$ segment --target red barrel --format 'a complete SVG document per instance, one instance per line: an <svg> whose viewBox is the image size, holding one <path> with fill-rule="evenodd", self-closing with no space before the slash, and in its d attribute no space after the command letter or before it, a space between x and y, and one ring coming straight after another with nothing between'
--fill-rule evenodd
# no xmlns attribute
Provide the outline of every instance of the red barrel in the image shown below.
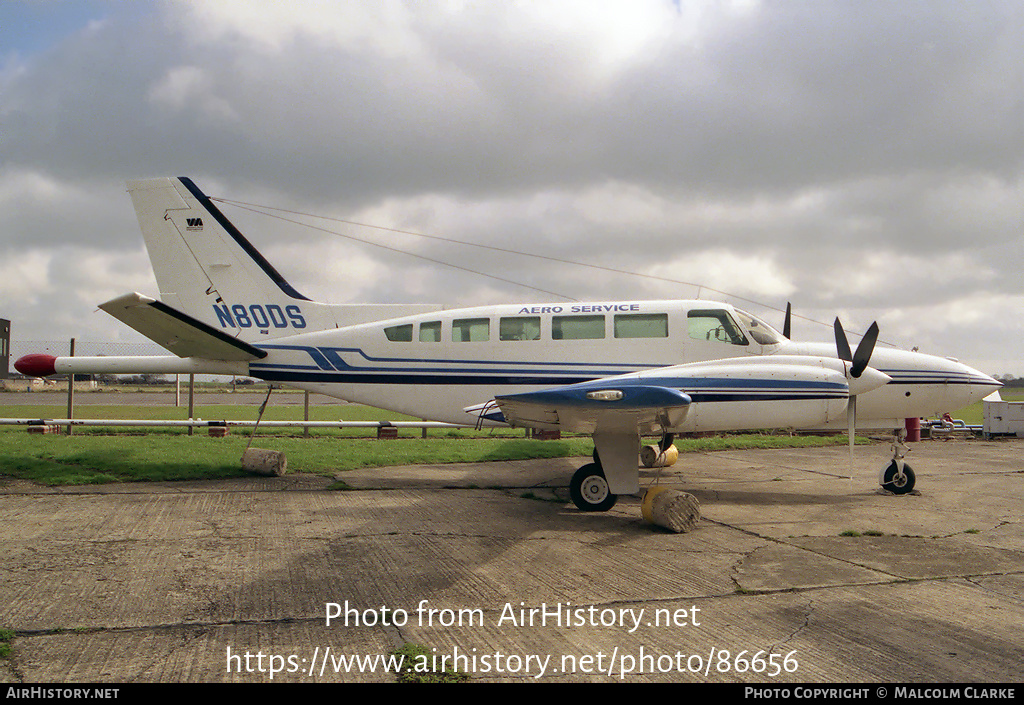
<svg viewBox="0 0 1024 705"><path fill-rule="evenodd" d="M919 442L921 439L921 431L920 418L917 417L913 418L905 418L905 425L907 433L907 442Z"/></svg>

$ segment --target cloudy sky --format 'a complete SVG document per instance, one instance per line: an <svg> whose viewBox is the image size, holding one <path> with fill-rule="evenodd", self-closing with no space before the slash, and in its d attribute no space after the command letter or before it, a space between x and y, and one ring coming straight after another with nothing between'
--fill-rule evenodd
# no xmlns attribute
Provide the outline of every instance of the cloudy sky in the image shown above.
<svg viewBox="0 0 1024 705"><path fill-rule="evenodd" d="M28 340L137 341L141 338L94 307L128 290L158 294L124 181L151 176L190 176L212 196L506 248L661 277L643 278L320 220L332 235L224 205L223 210L305 296L335 302L430 302L451 305L560 300L554 293L578 300L722 297L780 326L787 300L805 317L828 322L840 314L852 334L878 319L884 341L958 358L988 373L1024 375L1024 6L1016 0L980 2L590 0L530 2L167 2L3 2L0 10L0 317L12 319L15 355ZM344 236L363 238L518 282L519 286L356 242ZM794 337L827 341L830 329L798 318Z"/></svg>

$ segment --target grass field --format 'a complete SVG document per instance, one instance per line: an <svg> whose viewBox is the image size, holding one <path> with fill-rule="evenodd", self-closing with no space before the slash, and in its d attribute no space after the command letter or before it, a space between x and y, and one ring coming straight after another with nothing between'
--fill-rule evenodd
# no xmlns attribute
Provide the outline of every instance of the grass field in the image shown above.
<svg viewBox="0 0 1024 705"><path fill-rule="evenodd" d="M248 441L249 429L234 429L227 438L210 438L205 429L198 429L188 438L186 429L121 429L76 427L73 436L28 434L24 427L0 427L0 473L49 485L67 485L129 481L160 481L225 478L245 475L239 460ZM522 430L431 429L423 439L419 429L402 429L397 440L377 441L374 429L314 430L307 439L300 428L258 432L253 445L285 452L290 470L334 476L356 468L419 464L502 461L534 458L588 456L594 447L588 436L572 436L546 441L527 439ZM747 434L676 440L680 452L734 448L823 446L846 442L844 436L808 437L766 434ZM77 418L185 419L187 411L171 406L90 405L78 408ZM310 407L311 420L413 420L377 409L356 405L323 405ZM209 420L255 420L261 398L251 405L196 405L195 416ZM11 418L62 418L67 412L63 405L0 405L0 416ZM269 406L263 419L298 420L303 418L302 405Z"/></svg>
<svg viewBox="0 0 1024 705"><path fill-rule="evenodd" d="M133 481L159 481L226 478L245 475L240 466L240 457L248 441L250 429L234 429L227 438L209 438L206 429L197 428L189 438L185 428L148 429L75 427L73 436L28 434L24 427L0 427L0 473L51 485ZM569 436L560 440L542 441L526 438L522 430L430 429L425 439L420 429L401 429L397 441L377 441L375 429L315 429L306 439L301 428L261 430L252 445L286 452L290 470L333 476L355 468L418 464L501 461L532 458L588 456L594 447L589 436ZM757 433L676 440L680 453L736 448L807 447L845 443L845 436L791 436L784 434ZM187 419L186 408L155 405L79 405L75 417L105 419ZM409 421L414 419L359 404L311 405L309 419L321 421ZM195 406L195 417L207 420L255 420L263 396L254 394L244 404ZM0 418L65 418L66 405L5 405L0 394ZM301 404L270 404L263 420L302 420L304 411ZM981 402L952 414L970 424L982 424ZM1005 400L1024 400L1024 389L1002 393Z"/></svg>

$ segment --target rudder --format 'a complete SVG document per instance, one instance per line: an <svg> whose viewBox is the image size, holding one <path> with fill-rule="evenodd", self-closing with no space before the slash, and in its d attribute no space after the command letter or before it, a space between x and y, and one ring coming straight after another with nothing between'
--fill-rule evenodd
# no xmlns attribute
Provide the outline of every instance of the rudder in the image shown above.
<svg viewBox="0 0 1024 705"><path fill-rule="evenodd" d="M395 306L352 304L332 305L315 302L298 293L190 179L182 177L131 181L127 184L147 247L163 301L209 325L246 340L266 339L384 319L437 309L437 306Z"/></svg>

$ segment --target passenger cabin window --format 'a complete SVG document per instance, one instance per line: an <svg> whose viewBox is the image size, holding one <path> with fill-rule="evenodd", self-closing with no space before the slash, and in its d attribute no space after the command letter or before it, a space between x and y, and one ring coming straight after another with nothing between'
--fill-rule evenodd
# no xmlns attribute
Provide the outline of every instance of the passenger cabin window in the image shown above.
<svg viewBox="0 0 1024 705"><path fill-rule="evenodd" d="M402 325L394 326L383 329L388 340L394 342L411 342L412 340L413 324L406 324Z"/></svg>
<svg viewBox="0 0 1024 705"><path fill-rule="evenodd" d="M441 342L441 321L433 321L431 322L425 322L420 324L419 333L419 342Z"/></svg>
<svg viewBox="0 0 1024 705"><path fill-rule="evenodd" d="M472 319L457 319L452 321L452 342L487 342L489 339L489 319L485 318L474 318Z"/></svg>
<svg viewBox="0 0 1024 705"><path fill-rule="evenodd" d="M618 314L614 316L614 338L663 338L668 337L668 317L666 313L657 314Z"/></svg>
<svg viewBox="0 0 1024 705"><path fill-rule="evenodd" d="M603 339L605 335L605 317L601 315L581 315L579 316L553 316L552 321L552 339L559 340Z"/></svg>
<svg viewBox="0 0 1024 705"><path fill-rule="evenodd" d="M728 312L724 310L690 310L688 314L688 329L690 338L701 340L713 341L736 345L748 345L749 342Z"/></svg>
<svg viewBox="0 0 1024 705"><path fill-rule="evenodd" d="M499 339L503 341L539 340L541 332L540 323L540 317L502 317L499 322Z"/></svg>

